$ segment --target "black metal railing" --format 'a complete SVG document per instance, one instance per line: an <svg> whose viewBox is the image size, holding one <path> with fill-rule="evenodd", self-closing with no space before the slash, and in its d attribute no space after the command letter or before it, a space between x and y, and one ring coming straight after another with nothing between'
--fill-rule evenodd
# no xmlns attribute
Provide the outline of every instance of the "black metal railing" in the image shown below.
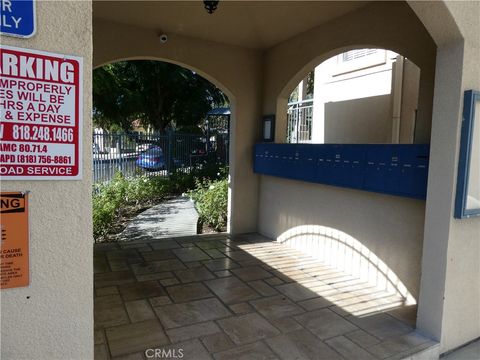
<svg viewBox="0 0 480 360"><path fill-rule="evenodd" d="M228 165L229 153L229 141L227 133L215 133L208 136L193 134L179 134L173 133L166 135L155 135L132 133L111 134L107 133L95 133L93 137L93 183L99 183L109 181L118 170L128 177L140 175L158 175L165 176L176 171L189 172L207 162L214 162Z"/></svg>

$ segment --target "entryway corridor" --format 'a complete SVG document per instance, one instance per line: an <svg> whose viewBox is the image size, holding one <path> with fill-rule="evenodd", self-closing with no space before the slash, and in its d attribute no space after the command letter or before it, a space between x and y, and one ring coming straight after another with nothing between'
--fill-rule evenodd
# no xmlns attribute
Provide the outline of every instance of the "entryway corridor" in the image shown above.
<svg viewBox="0 0 480 360"><path fill-rule="evenodd" d="M375 288L289 247L256 234L248 235L233 239L224 234L129 242L95 244L95 359L146 359L151 358L226 359L402 359L438 345L414 331L415 308L401 306L401 299L394 294Z"/></svg>

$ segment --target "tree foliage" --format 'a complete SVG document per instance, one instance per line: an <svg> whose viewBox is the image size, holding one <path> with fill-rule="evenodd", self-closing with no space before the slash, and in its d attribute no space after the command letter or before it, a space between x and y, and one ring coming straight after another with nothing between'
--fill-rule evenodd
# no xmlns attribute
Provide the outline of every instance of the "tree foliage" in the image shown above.
<svg viewBox="0 0 480 360"><path fill-rule="evenodd" d="M306 85L306 92L304 95L304 100L307 99L312 99L314 95L314 81L315 71L313 70L309 72L303 80L303 81L307 82L303 85ZM299 84L291 93L288 101L291 102L295 102L300 101L299 96Z"/></svg>
<svg viewBox="0 0 480 360"><path fill-rule="evenodd" d="M94 122L97 126L107 129L114 127L119 127L125 130L129 129L133 120L140 119L143 125L149 125L161 132L165 132L166 126L186 127L198 124L210 109L216 106L224 106L228 101L227 97L209 81L188 69L173 64L156 61L139 60L114 63L95 70L93 74L93 88Z"/></svg>

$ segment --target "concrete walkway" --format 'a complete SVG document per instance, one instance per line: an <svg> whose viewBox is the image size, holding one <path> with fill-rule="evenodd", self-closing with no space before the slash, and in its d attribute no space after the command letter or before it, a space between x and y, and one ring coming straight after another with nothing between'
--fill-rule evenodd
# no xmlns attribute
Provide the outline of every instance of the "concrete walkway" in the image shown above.
<svg viewBox="0 0 480 360"><path fill-rule="evenodd" d="M135 218L131 222L119 236L119 240L124 241L154 239L164 238L178 236L191 236L197 234L197 227L198 215L193 202L187 197L178 197L164 202L149 209L140 214Z"/></svg>

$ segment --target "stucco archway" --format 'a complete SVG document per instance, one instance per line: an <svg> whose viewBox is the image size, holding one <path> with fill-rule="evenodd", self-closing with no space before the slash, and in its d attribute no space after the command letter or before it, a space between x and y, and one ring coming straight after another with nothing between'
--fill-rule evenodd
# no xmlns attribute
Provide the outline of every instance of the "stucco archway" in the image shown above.
<svg viewBox="0 0 480 360"><path fill-rule="evenodd" d="M232 135L232 130L234 127L236 116L235 98L231 91L224 86L220 82L213 78L203 71L187 64L180 63L176 61L171 60L162 58L158 58L153 56L145 56L137 55L137 56L121 58L117 59L113 59L105 63L96 65L93 70L100 67L113 63L124 61L145 60L149 60L170 63L181 67L193 71L207 80L221 90L228 98L231 111L230 120L230 125L231 129L229 130ZM230 183L228 197L228 209L227 228L231 229L231 207L233 192L233 187ZM231 135L231 140L233 140L233 136ZM232 149L229 149L230 152Z"/></svg>
<svg viewBox="0 0 480 360"><path fill-rule="evenodd" d="M361 48L378 48L391 50L408 58L421 68L421 72L419 96L419 123L424 124L423 128L418 128L419 138L423 142L428 142L430 131L430 123L433 99L433 87L435 72L436 45L430 35L415 14L407 4L402 2L393 3L373 3L333 21L322 25L277 46L269 50L266 56L267 67L266 75L264 111L277 113L276 140L282 142L285 134L286 124L286 117L284 111L290 92L312 68L329 58L344 51ZM293 56L287 57L288 49L298 49Z"/></svg>
<svg viewBox="0 0 480 360"><path fill-rule="evenodd" d="M170 62L195 71L225 92L230 99L232 112L230 128L231 137L230 146L230 170L229 213L228 232L239 233L255 231L257 222L256 209L258 179L252 175L252 167L245 160L245 153L251 153L259 131L254 124L259 115L260 105L260 86L261 62L256 51L170 34L166 43L160 43L157 32L146 29L94 18L94 67L123 59L150 59ZM237 217L236 213L243 214Z"/></svg>
<svg viewBox="0 0 480 360"><path fill-rule="evenodd" d="M168 59L151 56L147 56L137 55L137 56L113 59L104 63L96 65L92 68L95 69L111 63L125 61L144 60L148 60L171 63L190 70L198 74L207 80L221 90L224 94L228 96L229 100L235 98L232 92L220 82L211 76L200 69L194 67L188 64L183 63Z"/></svg>
<svg viewBox="0 0 480 360"><path fill-rule="evenodd" d="M417 91L420 91L415 94L415 104L418 104L415 121L415 134L413 137L416 143L429 143L430 139L431 117L433 98L433 81L434 71L432 67L428 67L428 61L423 60L423 68L418 66L410 57L398 52L394 45L387 48L382 48L374 43L366 43L341 47L336 49L330 50L308 62L301 70L297 72L293 78L289 80L280 92L277 99L276 109L277 123L277 142L284 142L285 140L287 121L287 107L288 100L292 92L299 83L306 77L309 72L314 71L316 67L340 54L353 50L362 49L378 49L388 51L392 51L402 56L409 61L410 66L420 69L420 76ZM418 54L410 54L415 58L422 60ZM433 62L435 58L433 54L431 59ZM402 69L402 79L404 77ZM399 99L399 103L403 102Z"/></svg>

